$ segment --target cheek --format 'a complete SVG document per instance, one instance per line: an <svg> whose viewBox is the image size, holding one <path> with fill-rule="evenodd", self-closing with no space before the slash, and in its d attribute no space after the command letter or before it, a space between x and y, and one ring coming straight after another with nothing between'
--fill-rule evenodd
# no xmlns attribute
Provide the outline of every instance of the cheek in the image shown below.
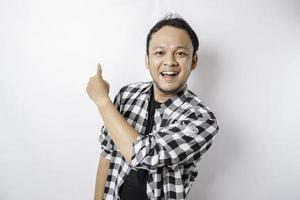
<svg viewBox="0 0 300 200"><path fill-rule="evenodd" d="M193 60L189 57L187 57L178 59L179 60L181 64L187 65L191 65L192 61Z"/></svg>
<svg viewBox="0 0 300 200"><path fill-rule="evenodd" d="M162 62L162 59L158 58L152 58L151 61L154 65L156 65Z"/></svg>
<svg viewBox="0 0 300 200"><path fill-rule="evenodd" d="M180 63L182 67L184 67L185 70L189 71L191 69L192 63L192 59L187 59L189 58L185 59L181 59Z"/></svg>
<svg viewBox="0 0 300 200"><path fill-rule="evenodd" d="M159 67L162 62L160 59L151 59L149 62L149 64L150 68L155 69Z"/></svg>

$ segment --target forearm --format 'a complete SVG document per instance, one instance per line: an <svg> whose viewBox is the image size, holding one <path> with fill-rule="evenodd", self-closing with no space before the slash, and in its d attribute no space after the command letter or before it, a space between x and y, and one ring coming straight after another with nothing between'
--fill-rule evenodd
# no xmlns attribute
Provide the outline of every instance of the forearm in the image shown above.
<svg viewBox="0 0 300 200"><path fill-rule="evenodd" d="M103 197L105 185L109 168L110 160L106 159L101 156L100 157L97 172L96 178L95 191L94 196L94 200L103 200Z"/></svg>
<svg viewBox="0 0 300 200"><path fill-rule="evenodd" d="M128 123L119 112L111 101L108 96L107 98L100 99L102 100L96 102L97 107L104 122L105 126L107 129L111 137L115 144L122 154L128 163L130 163L133 149L133 143L139 135L137 131L132 127L128 124Z"/></svg>

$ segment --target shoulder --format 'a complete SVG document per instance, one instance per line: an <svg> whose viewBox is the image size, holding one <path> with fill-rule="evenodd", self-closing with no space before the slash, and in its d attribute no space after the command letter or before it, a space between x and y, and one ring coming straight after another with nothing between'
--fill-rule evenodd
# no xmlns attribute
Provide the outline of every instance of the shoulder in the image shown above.
<svg viewBox="0 0 300 200"><path fill-rule="evenodd" d="M206 103L190 90L187 90L186 95L186 101L184 106L188 108L195 116L197 119L198 117L205 118L216 119L215 115L211 109Z"/></svg>
<svg viewBox="0 0 300 200"><path fill-rule="evenodd" d="M128 84L120 88L122 89L119 90L119 94L121 98L128 98L134 95L135 96L140 94L148 90L152 83L151 81L147 82L137 82Z"/></svg>
<svg viewBox="0 0 300 200"><path fill-rule="evenodd" d="M147 88L151 85L151 81L147 82L137 82L128 84L124 86L120 89L120 92L128 92L135 91L133 92L141 91L146 88Z"/></svg>

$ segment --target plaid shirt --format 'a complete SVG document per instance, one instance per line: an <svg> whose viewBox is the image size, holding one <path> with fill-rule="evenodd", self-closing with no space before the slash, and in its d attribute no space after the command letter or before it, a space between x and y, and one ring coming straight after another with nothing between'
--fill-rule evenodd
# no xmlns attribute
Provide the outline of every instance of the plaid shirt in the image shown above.
<svg viewBox="0 0 300 200"><path fill-rule="evenodd" d="M154 200L170 199L183 200L185 199L198 173L196 167L201 157L210 147L219 129L218 122L212 112L195 94L190 91L186 87L163 103L160 108L156 109L154 117L154 123L152 132L147 135L145 133L148 115L148 104L150 97L149 92L153 82L141 82L127 85L121 89L114 99L114 104L122 115L133 128L140 134L133 144L133 153L131 163L127 162L112 140L104 126L102 127L99 139L101 146L101 154L107 159L111 160L104 192L104 200L120 200L118 191L131 170L141 169L145 169L149 171L147 183L147 195L149 199Z"/></svg>

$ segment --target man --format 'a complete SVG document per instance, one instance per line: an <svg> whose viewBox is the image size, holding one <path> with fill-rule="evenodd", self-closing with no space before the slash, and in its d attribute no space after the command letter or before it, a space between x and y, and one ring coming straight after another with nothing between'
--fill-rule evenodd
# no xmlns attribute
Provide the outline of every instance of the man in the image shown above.
<svg viewBox="0 0 300 200"><path fill-rule="evenodd" d="M210 147L215 136L219 129L217 120L211 110L193 93L187 89L187 81L191 71L197 67L197 58L198 40L195 33L184 19L172 15L166 17L157 23L150 31L147 38L145 62L153 81L129 84L120 89L113 102L109 99L109 85L102 77L102 70L99 64L97 74L90 78L87 88L88 95L95 102L104 122L99 139L101 144L102 152L97 174L95 193L95 200L106 199L112 200L175 199L185 199L198 173L196 166L201 157Z"/></svg>

